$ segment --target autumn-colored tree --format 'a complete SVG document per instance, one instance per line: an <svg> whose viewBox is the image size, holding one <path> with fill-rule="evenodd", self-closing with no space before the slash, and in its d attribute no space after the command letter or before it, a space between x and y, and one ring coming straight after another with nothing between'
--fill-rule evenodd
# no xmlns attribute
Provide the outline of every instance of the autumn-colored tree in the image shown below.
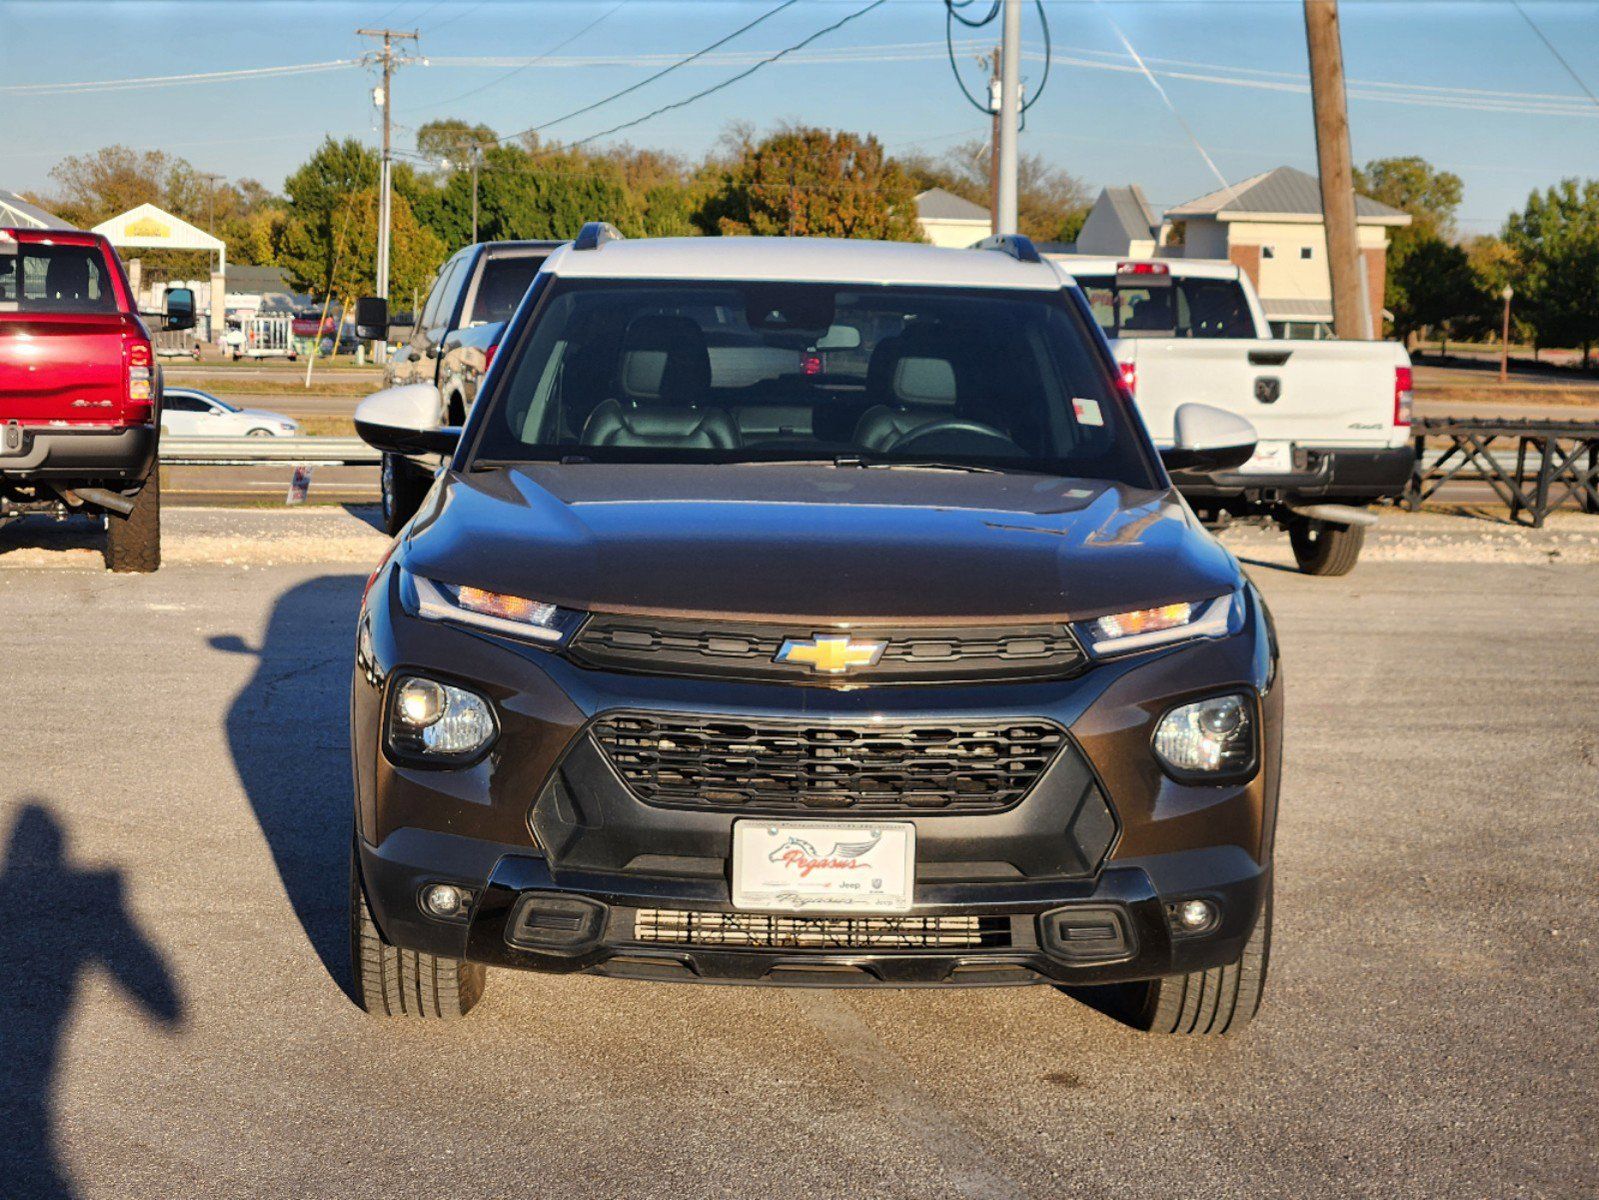
<svg viewBox="0 0 1599 1200"><path fill-rule="evenodd" d="M1074 176L1037 155L1024 153L1018 156L1018 226L1021 233L1039 242L1058 242L1074 240L1092 206L1087 187ZM990 146L986 140L963 143L937 159L922 153L903 156L898 160L915 181L917 193L938 186L987 209L990 203L989 162Z"/></svg>
<svg viewBox="0 0 1599 1200"><path fill-rule="evenodd" d="M700 207L695 219L706 232L727 235L825 236L906 241L923 240L915 213L913 180L894 162L888 159L875 136L797 126L783 129L758 142L741 132L715 190Z"/></svg>

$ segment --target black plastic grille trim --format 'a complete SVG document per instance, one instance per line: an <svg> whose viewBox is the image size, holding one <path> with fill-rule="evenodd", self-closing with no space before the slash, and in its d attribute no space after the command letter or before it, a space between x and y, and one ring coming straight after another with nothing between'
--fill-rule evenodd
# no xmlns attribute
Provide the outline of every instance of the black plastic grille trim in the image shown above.
<svg viewBox="0 0 1599 1200"><path fill-rule="evenodd" d="M1088 661L1069 628L1062 623L1016 626L819 628L814 626L696 622L599 614L589 618L567 651L580 664L601 669L672 675L699 675L829 686L992 679L1059 678L1076 674ZM773 662L785 640L840 633L887 642L878 664L836 675L818 674L805 665Z"/></svg>
<svg viewBox="0 0 1599 1200"><path fill-rule="evenodd" d="M602 714L591 726L592 738L630 790L650 804L723 810L894 812L993 812L1018 803L1060 753L1067 736L1053 723L1032 719L986 722L907 722L856 724L725 718L638 712Z"/></svg>
<svg viewBox="0 0 1599 1200"><path fill-rule="evenodd" d="M1007 947L1012 943L1009 917L929 916L816 917L655 909L639 909L634 918L634 940L642 943L762 949L818 949L938 950Z"/></svg>

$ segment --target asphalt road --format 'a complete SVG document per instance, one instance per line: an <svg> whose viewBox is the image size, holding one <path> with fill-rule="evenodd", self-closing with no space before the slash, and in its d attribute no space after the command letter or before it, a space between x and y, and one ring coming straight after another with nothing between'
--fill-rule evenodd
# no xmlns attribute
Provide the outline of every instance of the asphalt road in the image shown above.
<svg viewBox="0 0 1599 1200"><path fill-rule="evenodd" d="M1599 927L1593 900L1599 869L1599 557L1558 556L1559 538L1589 537L1593 524L1516 535L1510 559L1428 552L1471 534L1403 521L1350 578L1318 581L1282 570L1275 542L1238 543L1273 605L1283 640L1289 724L1272 982L1259 1021L1243 1038L1218 1042L1141 1037L1049 989L848 993L703 988L491 973L485 1003L456 1026L381 1023L355 1010L342 992L349 775L343 729L354 610L380 537L351 516L176 512L166 569L151 578L104 575L68 529L31 551L0 538L0 664L9 703L0 749L0 1062L0 1192L9 1197L609 1197L1592 1196L1599 1171Z"/></svg>

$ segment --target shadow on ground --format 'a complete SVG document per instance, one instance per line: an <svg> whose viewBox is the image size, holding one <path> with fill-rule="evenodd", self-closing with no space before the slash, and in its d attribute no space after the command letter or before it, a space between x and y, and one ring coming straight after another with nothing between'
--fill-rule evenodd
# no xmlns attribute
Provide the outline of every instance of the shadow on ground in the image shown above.
<svg viewBox="0 0 1599 1200"><path fill-rule="evenodd" d="M75 516L59 521L49 516L33 514L0 524L0 555L27 549L58 551L84 549L100 551L105 534L103 522L98 518Z"/></svg>
<svg viewBox="0 0 1599 1200"><path fill-rule="evenodd" d="M0 1186L9 1200L65 1200L76 1195L59 1157L51 1106L62 1049L80 979L88 969L101 968L151 1018L170 1028L182 1022L183 1002L169 968L155 945L142 933L125 907L122 873L114 868L81 869L70 862L65 831L47 803L34 797L24 802L12 827L0 872L0 903L8 915L0 925L0 1106L5 1116L4 1135L0 1139Z"/></svg>
<svg viewBox="0 0 1599 1200"><path fill-rule="evenodd" d="M211 638L213 649L255 658L255 672L230 704L225 723L230 753L294 912L326 971L348 992L347 933L347 878L352 806L348 734L349 681L353 663L355 622L365 575L337 575L311 579L285 592L274 605L259 647L234 634Z"/></svg>

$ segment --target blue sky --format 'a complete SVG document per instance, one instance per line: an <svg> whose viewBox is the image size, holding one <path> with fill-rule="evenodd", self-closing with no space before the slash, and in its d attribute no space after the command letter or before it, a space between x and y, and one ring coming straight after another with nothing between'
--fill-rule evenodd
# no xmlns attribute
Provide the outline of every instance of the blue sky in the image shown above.
<svg viewBox="0 0 1599 1200"><path fill-rule="evenodd" d="M358 57L369 46L353 32L360 24L418 28L429 65L406 66L395 83L397 146L412 148L411 129L436 116L460 116L510 132L552 119L648 76L654 66L573 61L691 53L743 25L778 2L646 0L459 0L107 2L0 0L0 187L49 189L48 171L60 157L116 142L171 151L205 170L257 178L275 188L325 133L377 141L371 72L355 65L287 76L116 90L37 93L17 88L307 64ZM1180 124L1128 57L1112 21L1146 60L1223 173L1235 180L1282 163L1315 169L1300 0L1175 0L1161 3L1046 0L1056 55L1051 80L1029 117L1022 144L1091 184L1139 182L1159 208L1214 189L1216 181ZM1534 189L1566 176L1599 177L1599 112L1512 3L1343 2L1342 11L1355 160L1415 152L1465 178L1462 232L1490 231ZM891 149L941 151L986 131L986 118L963 101L943 57L944 12L937 0L892 0L809 47L813 61L772 65L717 95L646 122L623 135L635 143L698 155L735 119L767 126L787 119L877 133ZM683 68L640 91L548 131L551 137L583 138L700 90L748 65L737 58ZM1599 2L1526 0L1523 7L1593 92L1599 93ZM723 48L734 56L778 50L863 6L866 0L802 0ZM1026 74L1035 85L1042 72L1038 15L1028 7ZM544 54L605 14L593 31L507 79L517 59ZM993 40L992 28L957 32L962 43Z"/></svg>

